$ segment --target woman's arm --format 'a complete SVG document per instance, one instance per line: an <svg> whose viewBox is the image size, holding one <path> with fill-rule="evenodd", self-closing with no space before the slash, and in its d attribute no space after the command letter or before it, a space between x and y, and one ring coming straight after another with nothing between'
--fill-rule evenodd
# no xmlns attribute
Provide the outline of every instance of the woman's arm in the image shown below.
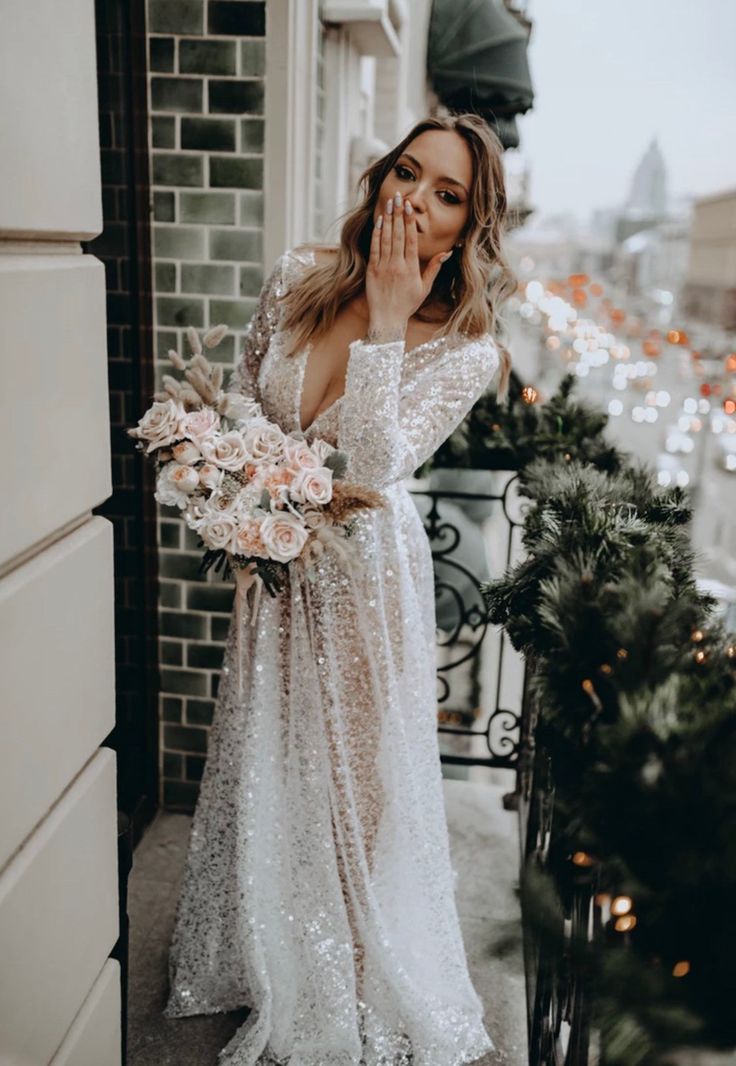
<svg viewBox="0 0 736 1066"><path fill-rule="evenodd" d="M228 384L229 391L240 392L260 402L257 380L261 362L267 350L271 337L277 326L279 315L279 308L275 298L282 292L283 272L285 268L286 252L278 259L264 282L260 292L256 309L245 331L243 345L239 359L233 371Z"/></svg>
<svg viewBox="0 0 736 1066"><path fill-rule="evenodd" d="M374 344L363 341L352 341L346 376L346 386L339 410L338 447L348 453L347 479L374 489L380 489L408 477L429 458L460 423L489 385L500 363L499 351L489 334L450 349L433 365L428 366L401 390L401 370L405 349L405 340Z"/></svg>

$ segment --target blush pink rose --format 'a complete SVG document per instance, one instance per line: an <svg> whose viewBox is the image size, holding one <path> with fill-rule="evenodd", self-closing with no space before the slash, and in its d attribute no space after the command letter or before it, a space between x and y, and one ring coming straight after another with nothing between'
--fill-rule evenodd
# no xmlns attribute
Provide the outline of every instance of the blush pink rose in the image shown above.
<svg viewBox="0 0 736 1066"><path fill-rule="evenodd" d="M299 555L307 542L309 534L304 525L299 518L290 512L280 512L275 514L266 515L261 522L261 538L271 558L277 561L286 563Z"/></svg>
<svg viewBox="0 0 736 1066"><path fill-rule="evenodd" d="M332 471L325 467L318 467L314 469L303 469L298 471L290 487L291 495L296 501L313 505L319 507L326 506L332 498Z"/></svg>

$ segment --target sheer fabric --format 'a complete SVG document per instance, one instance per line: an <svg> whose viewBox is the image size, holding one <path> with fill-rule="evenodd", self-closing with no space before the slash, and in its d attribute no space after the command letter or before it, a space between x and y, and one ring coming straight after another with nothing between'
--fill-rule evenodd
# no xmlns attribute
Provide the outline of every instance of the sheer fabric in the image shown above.
<svg viewBox="0 0 736 1066"><path fill-rule="evenodd" d="M248 1018L218 1057L221 1066L461 1066L492 1048L479 998L471 983L456 908L436 729L435 628L432 558L421 520L403 482L457 426L494 376L500 360L491 336L455 342L433 340L406 352L404 343L351 344L344 395L317 416L304 434L308 441L319 435L349 453L347 478L383 491L387 507L359 515L357 530L346 543L350 564L325 551L311 575L294 571L278 597L262 596L256 625L242 627L243 697L237 699L235 614L231 619L204 774L194 818L169 959L170 992L164 1013L171 1018L251 1007ZM301 392L308 350L287 358L275 297L314 263L314 254L305 248L282 254L264 285L231 386L252 395L284 430L298 436Z"/></svg>

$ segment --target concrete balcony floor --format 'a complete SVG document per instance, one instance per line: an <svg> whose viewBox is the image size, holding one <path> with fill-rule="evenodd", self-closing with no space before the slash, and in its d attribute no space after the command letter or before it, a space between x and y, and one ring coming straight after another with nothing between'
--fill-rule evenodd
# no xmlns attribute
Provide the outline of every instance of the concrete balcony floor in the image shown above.
<svg viewBox="0 0 736 1066"><path fill-rule="evenodd" d="M502 794L513 786L512 774L493 772L494 784L445 778L443 782L453 864L458 873L457 900L472 981L485 1006L485 1024L497 1048L472 1066L524 1066L527 1062L524 977L521 948L519 906L515 890L518 883L518 852L516 815L502 808ZM128 1044L128 1066L215 1066L218 1052L248 1016L246 1008L231 1013L167 1020L161 1014L167 995L167 956L191 823L189 815L159 812L137 849L129 882L130 952Z"/></svg>

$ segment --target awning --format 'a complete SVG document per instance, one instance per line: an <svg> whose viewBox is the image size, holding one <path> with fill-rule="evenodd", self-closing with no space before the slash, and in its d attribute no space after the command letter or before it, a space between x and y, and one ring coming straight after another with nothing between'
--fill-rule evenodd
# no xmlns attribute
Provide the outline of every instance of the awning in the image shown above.
<svg viewBox="0 0 736 1066"><path fill-rule="evenodd" d="M527 57L528 29L504 5L502 0L433 0L428 37L427 68L429 78L436 95L450 109L471 111L482 115L497 132L505 148L518 146L519 138L514 116L531 109L534 97Z"/></svg>

